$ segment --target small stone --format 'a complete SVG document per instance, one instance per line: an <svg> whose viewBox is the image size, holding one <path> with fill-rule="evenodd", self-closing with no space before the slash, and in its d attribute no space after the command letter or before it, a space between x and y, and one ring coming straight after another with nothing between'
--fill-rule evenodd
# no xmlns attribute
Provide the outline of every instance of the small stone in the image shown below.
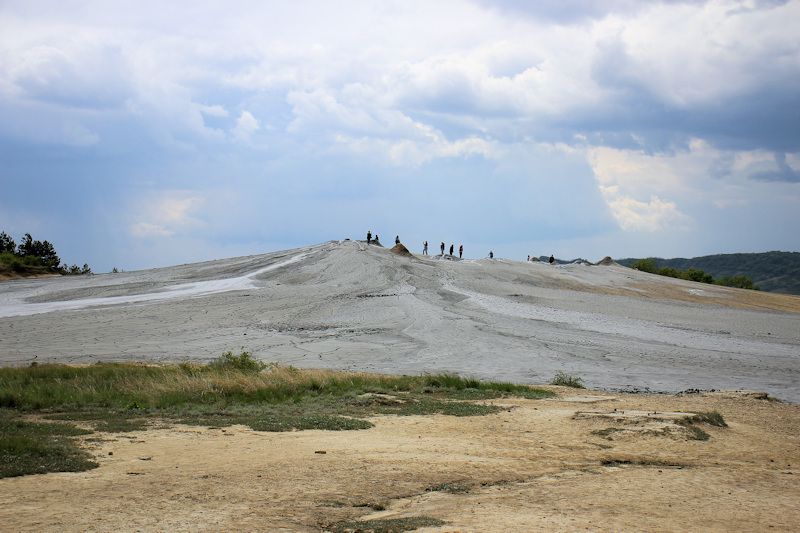
<svg viewBox="0 0 800 533"><path fill-rule="evenodd" d="M317 450L313 453L318 454L325 454L328 453L324 450Z"/></svg>

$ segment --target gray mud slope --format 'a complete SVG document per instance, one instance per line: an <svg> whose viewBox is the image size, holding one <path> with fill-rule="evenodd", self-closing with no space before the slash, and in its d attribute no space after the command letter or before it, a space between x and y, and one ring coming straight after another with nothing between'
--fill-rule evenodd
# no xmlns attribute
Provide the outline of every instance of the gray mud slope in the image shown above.
<svg viewBox="0 0 800 533"><path fill-rule="evenodd" d="M741 291L657 277L618 266L559 265L495 260L442 261L434 257L403 257L380 248L346 240L270 254L128 273L0 282L0 363L23 364L33 361L91 362L101 360L208 360L227 350L248 349L261 359L306 367L323 367L395 373L452 372L479 377L530 383L548 382L559 369L583 377L589 386L674 391L692 388L748 388L765 390L780 398L800 402L800 313L738 309L719 304L720 299L736 299ZM694 295L695 302L636 296L642 283ZM703 295L714 296L714 304L703 303Z"/></svg>

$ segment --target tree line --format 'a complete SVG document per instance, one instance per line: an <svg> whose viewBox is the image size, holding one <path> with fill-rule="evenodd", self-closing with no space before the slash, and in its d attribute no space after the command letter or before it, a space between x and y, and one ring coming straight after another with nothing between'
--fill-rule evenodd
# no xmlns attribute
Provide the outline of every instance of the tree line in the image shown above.
<svg viewBox="0 0 800 533"><path fill-rule="evenodd" d="M26 233L18 245L11 236L2 230L0 234L0 262L13 271L19 273L29 273L46 272L67 275L92 274L91 267L86 263L81 267L75 264L68 266L66 263L62 264L53 244L46 240L42 241L34 240L30 233Z"/></svg>
<svg viewBox="0 0 800 533"><path fill-rule="evenodd" d="M650 273L676 278L705 283L746 289L759 290L759 287L755 285L750 277L745 275L724 276L716 279L710 274L702 270L691 267L685 270L680 270L669 266L659 268L654 257L653 258L640 259L631 264L631 268Z"/></svg>

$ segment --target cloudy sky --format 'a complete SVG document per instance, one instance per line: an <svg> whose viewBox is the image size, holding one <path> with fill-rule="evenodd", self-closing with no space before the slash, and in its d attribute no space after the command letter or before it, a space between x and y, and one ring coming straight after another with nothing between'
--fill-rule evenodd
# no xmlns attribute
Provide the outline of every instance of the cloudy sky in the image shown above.
<svg viewBox="0 0 800 533"><path fill-rule="evenodd" d="M560 257L690 256L737 251L800 250L800 1L698 2L641 2L625 0L453 1L138 2L0 1L0 228L18 239L24 232L54 242L64 261L90 264L98 271L141 268L261 252L362 235L370 228L387 242L397 234L414 250L424 241L464 243L467 257L483 257L490 249L507 258L554 253Z"/></svg>

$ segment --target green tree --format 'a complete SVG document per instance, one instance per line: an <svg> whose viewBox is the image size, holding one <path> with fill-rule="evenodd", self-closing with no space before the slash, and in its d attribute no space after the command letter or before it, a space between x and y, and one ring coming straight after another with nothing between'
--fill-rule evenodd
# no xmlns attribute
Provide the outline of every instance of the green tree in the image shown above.
<svg viewBox="0 0 800 533"><path fill-rule="evenodd" d="M0 253L8 252L9 253L14 253L16 249L16 244L12 237L4 232L0 232Z"/></svg>
<svg viewBox="0 0 800 533"><path fill-rule="evenodd" d="M656 262L654 258L649 258L645 259L641 259L632 264L632 268L645 272L652 273L657 273L657 267Z"/></svg>
<svg viewBox="0 0 800 533"><path fill-rule="evenodd" d="M732 287L747 289L758 290L758 286L755 286L751 278L745 275L738 275L734 276L726 276L721 278L716 281L716 284Z"/></svg>
<svg viewBox="0 0 800 533"><path fill-rule="evenodd" d="M18 250L17 254L24 257L29 256L39 258L41 265L54 270L58 269L61 262L57 254L53 245L46 240L42 241L34 240L30 234L26 233L22 241L18 246Z"/></svg>
<svg viewBox="0 0 800 533"><path fill-rule="evenodd" d="M693 281L705 283L710 284L714 283L713 276L699 269L689 268L685 273L685 279Z"/></svg>

